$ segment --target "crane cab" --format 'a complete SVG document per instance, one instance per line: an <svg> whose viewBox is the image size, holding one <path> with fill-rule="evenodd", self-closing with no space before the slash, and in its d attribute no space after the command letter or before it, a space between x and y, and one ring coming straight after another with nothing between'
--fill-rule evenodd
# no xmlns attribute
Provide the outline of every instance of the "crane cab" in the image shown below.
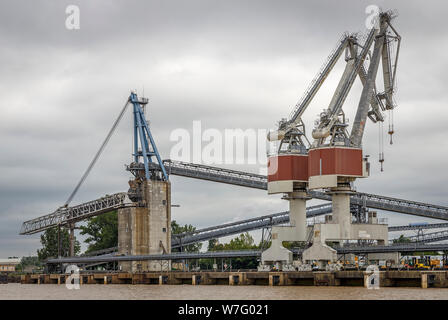
<svg viewBox="0 0 448 320"><path fill-rule="evenodd" d="M270 156L268 159L268 194L281 193L293 192L294 186L298 184L305 185L308 181L308 154L279 154L274 156Z"/></svg>
<svg viewBox="0 0 448 320"><path fill-rule="evenodd" d="M343 178L347 180L359 178L368 177L368 166L367 159L363 159L362 149L360 148L345 147L339 146L332 146L328 147L321 147L309 150L308 161L309 189L329 188L337 187L338 183L338 179Z"/></svg>

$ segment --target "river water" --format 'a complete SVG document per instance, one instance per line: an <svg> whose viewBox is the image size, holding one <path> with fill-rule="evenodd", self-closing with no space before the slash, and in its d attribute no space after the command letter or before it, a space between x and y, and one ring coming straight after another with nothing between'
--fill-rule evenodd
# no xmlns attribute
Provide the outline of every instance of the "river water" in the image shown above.
<svg viewBox="0 0 448 320"><path fill-rule="evenodd" d="M341 299L358 300L401 299L448 299L448 288L432 288L428 289L396 287L381 288L377 290L360 287L331 287L297 286L272 287L268 286L239 286L217 285L202 286L182 285L99 285L82 285L79 290L68 290L65 285L47 284L42 285L10 283L0 285L0 299L103 299L109 300L118 299L147 299L151 300L162 299L169 299L180 300L184 299L199 300L227 299L238 300L262 300L277 299L281 300L294 299L304 300L315 299Z"/></svg>

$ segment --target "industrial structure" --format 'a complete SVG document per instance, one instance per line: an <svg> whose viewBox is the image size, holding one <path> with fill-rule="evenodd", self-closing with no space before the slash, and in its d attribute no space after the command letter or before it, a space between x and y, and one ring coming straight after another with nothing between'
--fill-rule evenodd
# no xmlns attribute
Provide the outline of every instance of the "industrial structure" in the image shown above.
<svg viewBox="0 0 448 320"><path fill-rule="evenodd" d="M128 197L136 205L118 209L118 253L122 255L140 255L170 253L171 249L170 225L171 221L171 188L166 171L158 151L143 110L149 101L143 97L139 99L136 93L132 92L128 101L133 105L134 133L134 161L126 168L135 177L129 183ZM120 262L120 269L126 271L147 271L156 270L161 263L151 261L141 262L134 261L130 262ZM150 164L156 161L160 167L158 171L151 169ZM171 269L169 263L164 265L165 270Z"/></svg>
<svg viewBox="0 0 448 320"><path fill-rule="evenodd" d="M281 119L277 132L268 134L268 141L280 140L278 154L271 156L268 163L268 194L283 193L290 206L290 226L272 227L272 246L261 255L263 264L279 263L287 265L292 264L292 253L281 245L283 241L306 241L312 243L311 247L304 251L302 260L306 262L319 261L324 263L337 261L337 251L325 244L328 240L341 243L345 240L376 240L379 245L385 245L388 240L387 226L378 224L373 213L366 222L362 221L352 224L352 216L350 208L350 196L353 192L352 183L358 178L366 178L369 174L369 165L362 151L362 139L367 116L374 122L384 121L383 111L394 109L393 96L398 56L398 48L393 56L391 49L391 41L397 41L399 46L401 39L391 24L393 15L390 11L379 14L379 28L372 28L363 44L354 34L344 34L336 48L331 54L303 97L296 106L289 120ZM322 112L312 133L314 141L311 145L305 135L305 125L302 120L302 115L344 51L346 66L335 92L327 109ZM332 200L332 214L325 223L316 224L306 232L306 202L310 197L307 190L324 189ZM357 75L361 80L363 88L350 136L347 131L348 123L342 107ZM378 93L375 84L380 58L383 68L384 92ZM364 66L368 56L370 56L367 73ZM373 45L373 53L369 51Z"/></svg>
<svg viewBox="0 0 448 320"><path fill-rule="evenodd" d="M196 164L161 159L144 112L149 101L132 92L96 155L66 203L54 212L23 223L20 234L33 234L54 227L71 229L71 244L70 257L59 257L48 260L49 264L119 262L120 270L130 272L171 270L170 261L181 259L236 257L247 256L261 258L260 271L270 270L273 266L282 271L295 270L294 257L298 256L302 264L319 263L322 267L340 259L341 255L360 254L370 255L373 260L401 253L427 249L448 251L448 244L433 245L423 244L448 238L446 233L440 232L414 239L413 243L388 246L388 231L430 229L431 225L389 227L376 217L376 212L368 209L382 210L448 221L448 207L353 191L353 182L358 178L368 177L369 164L362 151L362 138L367 117L374 122L382 123L385 119L384 112L392 112L395 107L393 96L399 48L401 38L391 24L393 13L386 12L379 15L378 28L372 28L363 42L357 34L344 34L310 87L294 109L289 120L281 119L277 131L268 135L269 141L279 141L278 153L268 158L268 176ZM174 175L263 190L267 190L269 194L282 194L289 203L289 211L202 229L191 233L171 235L171 194L170 175ZM129 105L133 106L133 162L126 167L133 177L129 182L129 192L116 193L72 207L69 204L96 162ZM75 224L86 219L118 209L118 247L104 250L94 257L75 257L73 248ZM271 246L263 251L255 250L244 252L171 253L171 248L181 248L186 245L257 229L264 229ZM346 66L329 106L320 116L312 133L314 140L311 144L305 134L305 125L301 117L344 51ZM357 76L361 81L363 88L351 134L347 132L348 123L343 110L344 102ZM297 241L306 243L305 249L288 250L282 246L284 241ZM384 91L378 92L375 83L380 60L382 64ZM306 208L306 201L313 198L332 202ZM325 215L325 223L319 222L307 224L307 218ZM357 245L343 246L347 240L357 240ZM445 223L433 224L433 228L446 227ZM334 248L327 245L327 240L337 244ZM380 152L379 162L383 165L384 155ZM393 135L393 123L388 132ZM398 45L392 50L394 41Z"/></svg>

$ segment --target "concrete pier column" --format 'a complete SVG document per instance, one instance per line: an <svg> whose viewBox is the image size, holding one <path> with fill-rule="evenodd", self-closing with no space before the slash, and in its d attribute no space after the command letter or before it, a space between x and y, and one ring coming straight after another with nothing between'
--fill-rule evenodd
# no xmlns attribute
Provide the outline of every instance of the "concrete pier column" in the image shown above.
<svg viewBox="0 0 448 320"><path fill-rule="evenodd" d="M168 275L160 275L159 278L159 285L169 284L168 283Z"/></svg>
<svg viewBox="0 0 448 320"><path fill-rule="evenodd" d="M385 276L383 273L383 278L381 281L381 276L379 272L371 271L372 270L364 272L364 286L365 288L374 289L378 289L385 284Z"/></svg>
<svg viewBox="0 0 448 320"><path fill-rule="evenodd" d="M426 288L424 289L428 288L428 274L426 274L422 273L421 276L421 288Z"/></svg>
<svg viewBox="0 0 448 320"><path fill-rule="evenodd" d="M229 277L229 285L236 285L240 284L240 279L239 275L235 274L230 274Z"/></svg>
<svg viewBox="0 0 448 320"><path fill-rule="evenodd" d="M351 222L350 203L350 193L346 190L336 190L332 195L332 222L339 225L340 235L340 239L350 239Z"/></svg>
<svg viewBox="0 0 448 320"><path fill-rule="evenodd" d="M306 202L308 198L306 192L294 192L289 195L289 209L290 223L294 228L295 238L299 240L306 238L306 231L307 227L306 220Z"/></svg>
<svg viewBox="0 0 448 320"><path fill-rule="evenodd" d="M269 285L272 286L284 286L286 282L285 279L285 275L284 273L280 273L277 272L273 273L269 273Z"/></svg>
<svg viewBox="0 0 448 320"><path fill-rule="evenodd" d="M239 273L231 273L229 276L229 285L245 285L246 283L246 273L242 272L237 272Z"/></svg>
<svg viewBox="0 0 448 320"><path fill-rule="evenodd" d="M282 241L306 241L307 235L306 212L306 201L310 198L305 191L295 191L287 194L283 199L288 200L290 209L289 211L290 221L290 226L273 226L271 231L272 237L271 246L262 253L262 264L266 265L269 264L274 264L277 262L284 264L291 264L293 256L291 251L282 246Z"/></svg>
<svg viewBox="0 0 448 320"><path fill-rule="evenodd" d="M198 285L202 283L202 275L192 275L192 285Z"/></svg>

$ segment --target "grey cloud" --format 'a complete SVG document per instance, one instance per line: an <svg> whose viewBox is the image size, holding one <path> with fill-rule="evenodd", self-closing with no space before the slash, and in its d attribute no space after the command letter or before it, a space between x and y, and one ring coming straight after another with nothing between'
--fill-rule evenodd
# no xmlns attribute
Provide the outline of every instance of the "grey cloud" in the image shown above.
<svg viewBox="0 0 448 320"><path fill-rule="evenodd" d="M370 1L170 1L37 1L2 1L0 5L0 188L0 256L32 254L39 246L39 235L25 237L17 235L21 222L51 211L63 204L94 154L128 96L130 89L144 90L150 101L149 113L153 133L163 157L168 158L173 142L169 141L170 132L177 127L191 130L192 120L201 120L204 128L272 128L280 118L287 116L343 32L364 30L365 10ZM381 173L377 164L378 128L369 123L364 141L365 152L371 155L372 177L357 182L357 190L447 205L445 160L447 156L446 127L446 49L445 2L436 1L424 6L418 1L375 1L382 8L397 8L400 14L394 23L403 38L398 74L399 79L398 108L395 113L396 143L386 147L385 172ZM173 209L173 219L201 227L286 210L288 203L275 196L266 196L266 192L173 177L173 201L182 207ZM128 174L122 165L130 161L131 143L131 115L129 111L74 203L90 200L108 193L126 191ZM305 116L309 132L319 111L326 107L338 78L332 76ZM70 4L79 5L81 12L81 29L76 31L65 30L65 7ZM347 114L353 119L361 87L356 83L346 105ZM393 225L423 219L401 215L382 213ZM257 172L258 166L234 166L230 167Z"/></svg>

